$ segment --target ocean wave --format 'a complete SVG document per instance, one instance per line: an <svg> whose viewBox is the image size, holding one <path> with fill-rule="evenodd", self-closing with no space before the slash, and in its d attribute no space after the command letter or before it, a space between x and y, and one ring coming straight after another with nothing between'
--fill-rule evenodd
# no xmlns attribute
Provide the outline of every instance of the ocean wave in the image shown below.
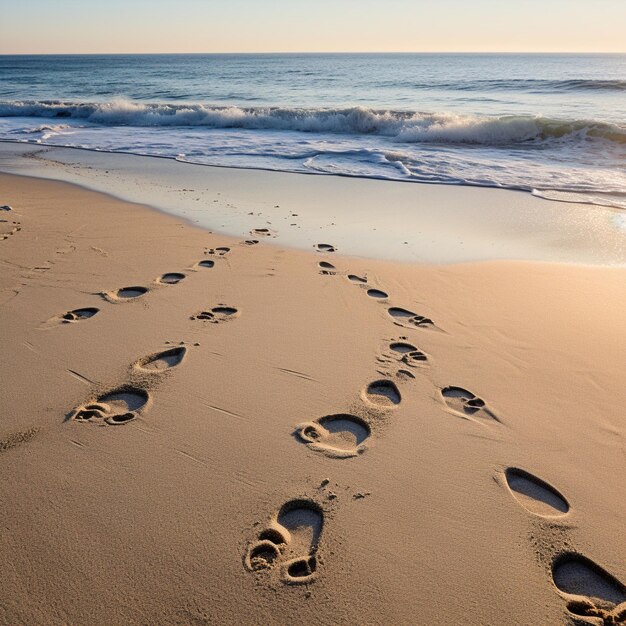
<svg viewBox="0 0 626 626"><path fill-rule="evenodd" d="M0 117L26 117L75 120L94 125L152 127L191 127L228 128L361 135L380 135L402 143L427 143L507 146L558 140L565 141L603 140L620 145L626 144L626 126L595 120L565 120L535 116L472 116L447 113L425 113L406 111L376 110L363 107L337 108L309 108L212 106L200 104L141 103L125 100L115 100L106 103L47 101L20 101L0 102Z"/></svg>

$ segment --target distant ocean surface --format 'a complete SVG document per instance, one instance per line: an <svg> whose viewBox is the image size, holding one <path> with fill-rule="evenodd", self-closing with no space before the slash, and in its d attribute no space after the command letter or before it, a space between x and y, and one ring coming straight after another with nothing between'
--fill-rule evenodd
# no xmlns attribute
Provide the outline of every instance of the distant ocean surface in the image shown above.
<svg viewBox="0 0 626 626"><path fill-rule="evenodd" d="M525 190L554 199L602 204L626 209L626 55L338 54L214 55L0 56L0 139L162 156L195 163L450 184L490 186Z"/></svg>

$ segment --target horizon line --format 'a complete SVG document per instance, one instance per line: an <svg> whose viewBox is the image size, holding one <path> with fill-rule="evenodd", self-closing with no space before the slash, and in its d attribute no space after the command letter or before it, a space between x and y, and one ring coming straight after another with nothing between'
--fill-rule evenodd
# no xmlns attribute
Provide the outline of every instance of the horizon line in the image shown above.
<svg viewBox="0 0 626 626"><path fill-rule="evenodd" d="M420 50L412 51L348 51L326 50L324 51L229 51L175 52L168 51L156 52L134 52L130 51L114 52L0 52L0 56L100 56L104 55L111 56L133 55L142 56L167 55L277 55L285 54L300 55L333 54L356 54L363 55L372 54L405 55L418 54L461 54L492 55L518 55L522 54L543 55L551 54L558 55L573 55L577 54L594 55L626 55L626 51L597 51L599 52L577 50L561 51L477 51L459 50L437 51Z"/></svg>

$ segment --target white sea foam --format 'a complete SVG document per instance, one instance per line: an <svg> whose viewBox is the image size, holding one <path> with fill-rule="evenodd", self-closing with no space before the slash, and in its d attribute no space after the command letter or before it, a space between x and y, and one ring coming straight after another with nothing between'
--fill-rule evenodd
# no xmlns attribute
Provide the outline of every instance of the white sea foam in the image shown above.
<svg viewBox="0 0 626 626"><path fill-rule="evenodd" d="M104 103L80 103L49 101L22 101L0 102L0 117L38 117L75 120L97 125L113 126L238 128L253 130L275 130L338 134L377 135L392 138L401 143L428 143L494 145L508 145L535 141L600 139L619 144L626 144L626 126L595 120L563 120L534 116L473 116L445 113L427 113L370 109L363 107L342 108L218 107L199 104L182 105L165 103L147 104L118 99Z"/></svg>

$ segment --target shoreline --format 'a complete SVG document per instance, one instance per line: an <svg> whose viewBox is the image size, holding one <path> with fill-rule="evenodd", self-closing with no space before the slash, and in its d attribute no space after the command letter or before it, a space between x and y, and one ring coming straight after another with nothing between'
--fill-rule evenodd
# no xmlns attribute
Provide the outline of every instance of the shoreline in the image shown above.
<svg viewBox="0 0 626 626"><path fill-rule="evenodd" d="M317 243L322 229L340 251L351 256L415 263L449 263L504 258L582 264L626 266L626 222L621 210L596 205L547 200L527 192L484 187L426 184L398 185L399 181L327 175L297 177L297 173L188 163L163 157L2 141L0 145L0 169L6 172L64 180L129 201L150 205L163 212L176 214L201 227L235 237L248 235L254 228L270 228L272 242L294 248L309 249ZM393 200L395 229L390 228L383 209L389 200ZM28 153L44 153L35 163Z"/></svg>

